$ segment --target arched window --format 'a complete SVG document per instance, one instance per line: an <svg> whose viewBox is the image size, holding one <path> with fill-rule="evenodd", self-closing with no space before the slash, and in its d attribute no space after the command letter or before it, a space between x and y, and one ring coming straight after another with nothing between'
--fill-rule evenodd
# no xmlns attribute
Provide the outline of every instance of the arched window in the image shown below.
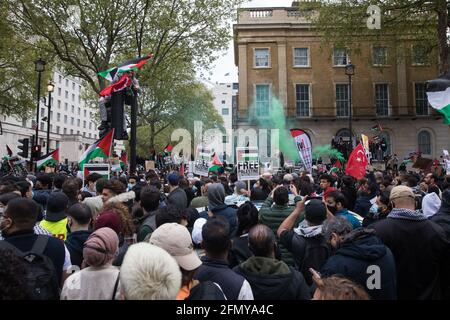
<svg viewBox="0 0 450 320"><path fill-rule="evenodd" d="M431 154L431 134L427 131L423 130L419 132L418 137L418 143L419 151L424 154Z"/></svg>

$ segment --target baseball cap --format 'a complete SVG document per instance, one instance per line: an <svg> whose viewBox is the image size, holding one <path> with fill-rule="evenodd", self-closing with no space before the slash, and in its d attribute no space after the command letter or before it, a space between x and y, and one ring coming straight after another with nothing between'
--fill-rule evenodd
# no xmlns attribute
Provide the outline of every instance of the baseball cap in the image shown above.
<svg viewBox="0 0 450 320"><path fill-rule="evenodd" d="M69 201L67 195L62 192L52 192L49 196L47 201L46 212L45 220L51 222L56 222L66 218L66 211Z"/></svg>
<svg viewBox="0 0 450 320"><path fill-rule="evenodd" d="M406 186L395 186L391 191L390 196L390 200L396 199L397 198L410 197L414 199L415 198L412 189Z"/></svg>
<svg viewBox="0 0 450 320"><path fill-rule="evenodd" d="M321 200L317 199L311 199L311 200L305 202L305 218L308 222L317 223L321 223L326 219L327 215L327 210L326 206Z"/></svg>
<svg viewBox="0 0 450 320"><path fill-rule="evenodd" d="M176 260L180 267L188 271L196 270L202 263L193 248L193 245L190 234L186 227L176 223L165 223L157 228L152 234L149 242L165 250Z"/></svg>
<svg viewBox="0 0 450 320"><path fill-rule="evenodd" d="M169 183L170 184L174 186L179 184L178 183L180 179L180 178L179 174L178 174L174 172L173 172L168 175L167 179Z"/></svg>

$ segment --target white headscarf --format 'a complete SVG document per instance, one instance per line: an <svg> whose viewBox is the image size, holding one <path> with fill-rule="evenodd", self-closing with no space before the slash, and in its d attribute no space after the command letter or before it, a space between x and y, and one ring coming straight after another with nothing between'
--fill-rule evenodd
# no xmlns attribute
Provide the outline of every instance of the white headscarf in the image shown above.
<svg viewBox="0 0 450 320"><path fill-rule="evenodd" d="M434 215L439 209L441 205L441 200L438 195L434 192L433 192L424 196L422 202L422 210L424 215L428 218Z"/></svg>

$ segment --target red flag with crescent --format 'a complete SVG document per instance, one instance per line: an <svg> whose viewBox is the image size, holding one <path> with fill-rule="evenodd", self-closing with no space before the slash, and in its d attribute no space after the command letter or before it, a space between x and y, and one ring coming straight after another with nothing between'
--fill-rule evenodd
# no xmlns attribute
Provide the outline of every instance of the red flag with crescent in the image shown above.
<svg viewBox="0 0 450 320"><path fill-rule="evenodd" d="M352 152L347 163L346 170L346 174L351 176L357 179L361 179L364 178L366 172L366 168L369 163L367 158L365 152L363 145L360 143Z"/></svg>

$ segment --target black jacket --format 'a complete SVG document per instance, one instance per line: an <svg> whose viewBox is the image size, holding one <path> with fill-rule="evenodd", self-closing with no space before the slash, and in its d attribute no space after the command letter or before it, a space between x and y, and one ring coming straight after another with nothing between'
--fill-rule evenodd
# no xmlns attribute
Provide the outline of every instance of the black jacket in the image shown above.
<svg viewBox="0 0 450 320"><path fill-rule="evenodd" d="M69 233L65 242L67 248L70 254L72 265L76 265L80 267L83 261L83 247L85 242L88 238L92 232L87 230L80 230L82 231L77 231Z"/></svg>
<svg viewBox="0 0 450 320"><path fill-rule="evenodd" d="M230 248L228 259L230 267L231 268L235 267L244 262L249 258L253 256L253 254L250 250L248 244L248 234L242 236L233 238L232 241L231 250Z"/></svg>
<svg viewBox="0 0 450 320"><path fill-rule="evenodd" d="M202 282L207 281L211 281L217 283L221 288L227 299L228 300L238 300L239 295L241 291L242 286L245 280L243 276L238 274L229 268L228 263L224 261L212 259L206 256L201 258L202 264L195 273L194 278Z"/></svg>
<svg viewBox="0 0 450 320"><path fill-rule="evenodd" d="M450 269L448 263L449 245L446 239L444 231L436 224L428 220L415 220L401 219L389 217L374 224L374 228L378 236L391 250L395 259L397 275L397 295L399 299L417 300L418 299L440 299L442 296L442 288L448 281L447 277Z"/></svg>
<svg viewBox="0 0 450 320"><path fill-rule="evenodd" d="M301 273L293 269L283 262L275 259L263 257L252 257L232 270L243 276L249 283L252 289L255 300L309 300L311 296L305 280Z"/></svg>
<svg viewBox="0 0 450 320"><path fill-rule="evenodd" d="M437 213L430 218L430 220L441 226L441 227L444 231L446 234L448 241L450 241L450 202L448 205L443 201L441 206ZM446 191L446 193L450 193L450 191Z"/></svg>
<svg viewBox="0 0 450 320"><path fill-rule="evenodd" d="M343 186L341 189L341 191L344 195L348 203L347 204L347 209L351 211L354 211L355 203L356 203L357 193L356 188L352 186Z"/></svg>
<svg viewBox="0 0 450 320"><path fill-rule="evenodd" d="M357 229L348 234L340 245L333 256L330 257L323 267L321 272L323 276L340 275L350 279L363 287L370 295L372 299L379 300L391 300L396 299L396 280L395 263L393 255L389 248L384 245L379 238L374 235L374 231L370 231L363 229ZM374 270L372 266L378 266L378 271ZM379 276L379 282L377 279L377 271Z"/></svg>

